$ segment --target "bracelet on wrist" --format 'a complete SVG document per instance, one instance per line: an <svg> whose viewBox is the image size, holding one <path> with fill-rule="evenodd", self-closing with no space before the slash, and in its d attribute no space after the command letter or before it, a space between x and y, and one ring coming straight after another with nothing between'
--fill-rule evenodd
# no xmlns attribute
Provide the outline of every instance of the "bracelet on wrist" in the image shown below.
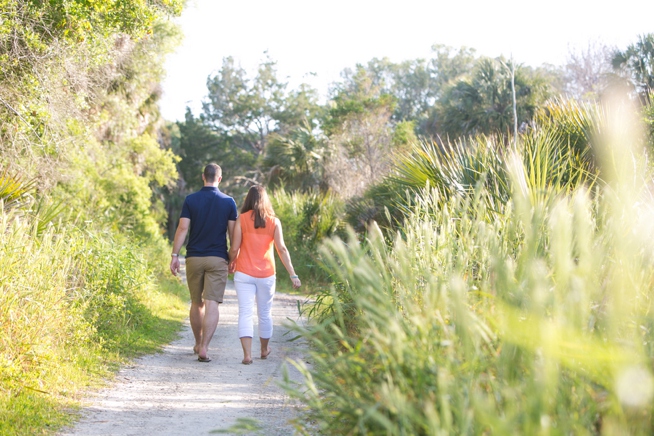
<svg viewBox="0 0 654 436"><path fill-rule="evenodd" d="M173 253L170 255L173 257L177 257L180 255Z"/></svg>
<svg viewBox="0 0 654 436"><path fill-rule="evenodd" d="M291 279L298 278L299 278L298 275L291 275L290 277Z"/></svg>

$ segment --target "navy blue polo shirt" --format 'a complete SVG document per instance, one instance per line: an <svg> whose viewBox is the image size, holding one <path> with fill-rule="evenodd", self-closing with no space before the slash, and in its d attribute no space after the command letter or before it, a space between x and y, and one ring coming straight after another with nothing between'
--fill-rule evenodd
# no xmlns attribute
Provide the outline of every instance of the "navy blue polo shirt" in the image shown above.
<svg viewBox="0 0 654 436"><path fill-rule="evenodd" d="M181 214L181 218L190 218L189 240L186 249L186 257L199 257L218 256L228 260L227 233L228 221L235 221L237 217L237 209L234 199L221 192L217 187L205 186L201 190L186 197Z"/></svg>

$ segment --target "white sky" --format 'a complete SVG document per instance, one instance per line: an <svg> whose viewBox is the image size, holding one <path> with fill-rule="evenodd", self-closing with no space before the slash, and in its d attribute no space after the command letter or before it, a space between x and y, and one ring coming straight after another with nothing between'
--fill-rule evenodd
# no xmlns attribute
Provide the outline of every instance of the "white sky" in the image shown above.
<svg viewBox="0 0 654 436"><path fill-rule="evenodd" d="M534 2L529 0L404 0L399 2L362 0L188 0L187 8L179 19L185 38L176 53L169 55L166 64L167 76L163 84L164 95L160 103L164 119L181 121L188 105L197 116L206 93L206 78L220 69L224 57L231 56L253 76L266 50L277 63L279 78L289 80L291 88L305 81L326 94L329 83L338 80L341 71L358 63L365 63L374 57L387 57L395 62L409 59L428 58L433 44L442 44L456 48L464 46L476 49L479 55L513 57L516 62L537 66L544 63L563 64L570 49L580 49L595 41L623 48L636 41L638 35L654 32L654 0L551 0Z"/></svg>

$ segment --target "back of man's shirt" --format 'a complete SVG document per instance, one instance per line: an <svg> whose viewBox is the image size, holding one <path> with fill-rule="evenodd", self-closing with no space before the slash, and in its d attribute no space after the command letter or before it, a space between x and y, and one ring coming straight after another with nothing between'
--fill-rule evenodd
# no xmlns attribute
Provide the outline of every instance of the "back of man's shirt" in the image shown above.
<svg viewBox="0 0 654 436"><path fill-rule="evenodd" d="M205 186L201 190L186 197L181 214L181 218L190 218L189 241L186 247L186 257L196 257L219 256L228 261L227 232L228 221L235 221L237 217L237 208L234 200L220 191L217 187Z"/></svg>

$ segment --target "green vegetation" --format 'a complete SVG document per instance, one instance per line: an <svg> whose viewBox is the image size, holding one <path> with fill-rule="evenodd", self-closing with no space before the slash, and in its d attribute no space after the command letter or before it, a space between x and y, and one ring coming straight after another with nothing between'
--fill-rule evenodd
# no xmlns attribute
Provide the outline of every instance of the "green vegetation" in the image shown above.
<svg viewBox="0 0 654 436"><path fill-rule="evenodd" d="M176 156L157 141L161 125L157 105L163 57L175 44L179 33L167 18L180 12L183 1L32 1L0 0L0 253L4 265L0 274L0 434L49 434L68 422L84 388L98 384L128 358L154 351L175 336L186 313L186 293L178 282L165 278L169 247L162 234L166 213L162 195L177 181Z"/></svg>
<svg viewBox="0 0 654 436"><path fill-rule="evenodd" d="M473 50L464 48L457 50L435 45L431 59L418 59L395 64L386 59L375 59L342 72L342 82L333 84L327 104L319 104L316 91L303 84L293 91L277 77L276 65L267 55L252 78L231 59L226 57L219 72L208 78L208 95L201 114L195 115L188 110L185 121L170 127L173 147L181 159L178 165L185 187L166 200L171 217L178 217L181 198L199 187L199 175L205 162L215 160L224 167L223 189L236 197L238 203L248 185L261 182L273 189L281 188L290 191L330 193L347 203L345 220L361 228L371 219L384 212L372 194L393 171L395 162L406 155L419 137L442 148L470 134L494 135L495 142L514 125L512 99L514 83L517 99L518 125L523 129L532 125L536 114L554 92L562 74L542 68L535 69L501 59L478 58ZM174 227L172 218L168 235Z"/></svg>
<svg viewBox="0 0 654 436"><path fill-rule="evenodd" d="M148 261L129 240L99 233L83 224L51 224L39 235L39 219L22 216L14 212L0 213L0 250L5 266L0 274L1 342L2 349L0 371L2 390L0 398L0 434L35 434L46 428L54 428L69 420L65 410L75 405L83 388L97 384L99 376L106 377L125 359L156 350L175 336L186 313L186 293L178 284L155 278L163 276L165 261L159 256Z"/></svg>
<svg viewBox="0 0 654 436"><path fill-rule="evenodd" d="M209 79L209 100L201 114L176 125L182 179L200 173L202 163L214 159L227 165L225 188L238 196L249 183L268 184L296 267L314 301L304 308L313 323L296 331L312 345L310 364L293 362L306 376L302 385L287 384L288 391L308 407L296 427L305 434L579 434L652 434L654 387L651 345L652 226L651 181L652 172L651 35L645 35L624 51L603 47L572 56L565 67L528 67L512 60L477 57L474 50L434 46L432 58L393 63L379 58L345 71L324 105L316 103L315 92L304 86L293 92L277 79L273 62L266 57L252 80L227 57L219 73ZM640 103L632 112L624 100L610 102L612 92Z"/></svg>
<svg viewBox="0 0 654 436"><path fill-rule="evenodd" d="M169 247L184 196L199 188L202 166L214 160L224 167L223 189L240 203L249 185L263 182L269 190L297 271L315 303L305 308L313 323L297 330L312 346L310 367L295 361L305 376L304 385L286 387L307 406L305 419L296 424L302 432L333 434L652 434L654 392L651 301L652 273L652 144L654 120L652 100L652 35L644 35L623 51L604 47L571 58L566 67L528 67L512 59L478 57L473 49L433 46L432 57L395 63L379 58L346 70L323 105L317 91L303 84L294 90L277 77L275 62L266 56L253 76L226 57L218 73L208 78L208 96L201 115L188 112L184 122L164 124L157 109L164 58L180 38L169 17L180 14L184 0L38 1L0 0L0 317L0 434L49 434L69 421L83 389L96 386L128 358L155 350L174 336L186 314L186 291L165 272ZM634 121L625 104L607 105L607 97L615 88L638 104ZM291 288L280 274L280 289Z"/></svg>
<svg viewBox="0 0 654 436"><path fill-rule="evenodd" d="M329 284L330 277L326 271L319 267L321 259L317 252L318 247L322 241L332 236L342 234L344 227L342 219L344 203L334 195L329 193L311 192L307 193L295 192L291 193L283 189L277 189L271 197L275 212L282 223L285 241L290 253L296 273L302 278L303 286L312 290L319 289ZM276 257L278 276L278 286L285 291L292 291L292 284L280 260Z"/></svg>
<svg viewBox="0 0 654 436"><path fill-rule="evenodd" d="M229 154L250 169L252 177L233 176L227 185L236 192L248 183L268 183L299 273L315 301L304 309L314 323L296 330L312 345L311 366L295 362L306 378L303 384L286 388L308 407L297 427L303 433L346 434L651 434L654 385L651 364L651 249L650 242L652 116L648 35L625 51L601 49L591 72L573 57L565 69L528 67L503 59L477 58L473 50L434 47L434 58L394 64L382 58L346 71L324 107L311 103L303 114L282 111L286 86L275 79L268 59L251 82L226 59L221 72L210 80L210 93L238 83L261 83L262 71L279 92L262 93L282 100L236 99L237 93L225 92L226 100L213 99L202 115L178 124L181 142L192 145L194 136L184 137L185 128L200 132L206 145L253 138L246 159ZM633 121L625 103L607 104L611 91L640 102ZM253 120L250 114L265 116L246 125L263 127L249 131L229 120ZM199 174L200 167L183 156L180 164ZM205 146L203 160L223 156ZM222 109L240 107L243 112L224 115ZM555 96L565 89L577 99ZM644 124L650 135L638 135ZM254 85L248 95L261 92Z"/></svg>
<svg viewBox="0 0 654 436"><path fill-rule="evenodd" d="M626 80L627 85L635 91L642 102L646 104L652 104L651 95L654 90L654 77L653 73L654 65L654 34L649 34L645 35L641 35L636 43L628 46L626 50L622 51L619 50L614 53L611 60L613 66Z"/></svg>
<svg viewBox="0 0 654 436"><path fill-rule="evenodd" d="M591 191L592 179L576 177L577 166L547 172L543 184L533 168L557 168L562 157L549 152L558 138L549 135L532 149L530 134L519 138L517 151L506 150L506 175L511 197L505 200L492 184L477 183L471 190L448 194L443 183L420 191L412 198L400 231L386 236L373 223L364 242L354 234L327 242L321 250L326 267L334 276L334 287L320 295L312 310L316 324L297 330L313 347L310 369L302 361L294 364L306 375L303 386L288 385L288 390L309 406L305 419L297 424L308 435L317 427L326 434L651 434L654 387L651 365L651 314L652 252L650 179L638 126L623 110L612 108L589 118L602 135L591 138L603 181ZM465 169L459 153L441 155L442 162Z"/></svg>

